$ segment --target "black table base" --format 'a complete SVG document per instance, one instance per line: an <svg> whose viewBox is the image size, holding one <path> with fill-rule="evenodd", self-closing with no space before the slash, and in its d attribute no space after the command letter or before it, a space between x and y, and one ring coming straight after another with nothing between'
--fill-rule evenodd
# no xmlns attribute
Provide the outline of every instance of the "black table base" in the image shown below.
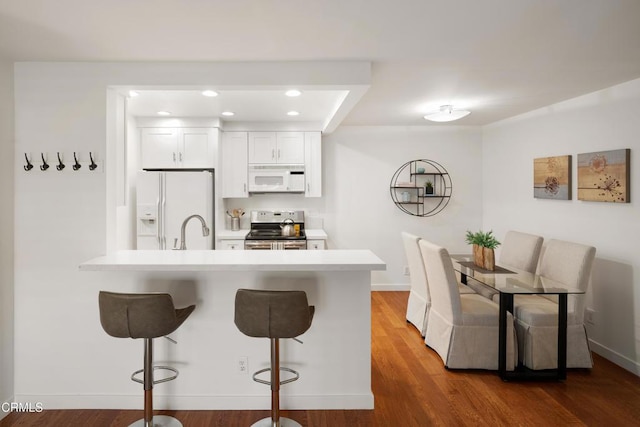
<svg viewBox="0 0 640 427"><path fill-rule="evenodd" d="M504 381L515 380L566 380L567 309L567 294L558 293L558 343L557 368L545 370L533 370L520 365L513 371L506 371L507 345L507 312L513 313L513 308L514 294L504 293L500 292L499 317L499 375Z"/></svg>

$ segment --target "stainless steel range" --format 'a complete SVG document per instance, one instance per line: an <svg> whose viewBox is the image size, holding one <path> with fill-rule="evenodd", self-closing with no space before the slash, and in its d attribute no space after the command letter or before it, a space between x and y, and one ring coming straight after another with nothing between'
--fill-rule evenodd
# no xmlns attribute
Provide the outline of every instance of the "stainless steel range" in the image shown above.
<svg viewBox="0 0 640 427"><path fill-rule="evenodd" d="M260 210L258 211L251 211L250 219L251 223L251 229L245 238L244 246L246 250L296 250L307 249L306 235L304 229L304 211L274 211Z"/></svg>

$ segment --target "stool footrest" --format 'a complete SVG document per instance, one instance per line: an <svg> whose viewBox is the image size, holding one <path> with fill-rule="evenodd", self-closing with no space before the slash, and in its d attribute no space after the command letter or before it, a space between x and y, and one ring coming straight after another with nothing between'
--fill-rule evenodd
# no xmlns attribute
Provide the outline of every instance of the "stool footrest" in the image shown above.
<svg viewBox="0 0 640 427"><path fill-rule="evenodd" d="M174 375L161 379L153 381L153 385L166 382L171 381L177 378L179 374L178 370L174 368L166 366L153 366L153 370L167 370L175 373ZM131 376L131 380L144 385L144 381L140 379L134 377L137 375L144 372L144 369L141 369L134 372Z"/></svg>
<svg viewBox="0 0 640 427"><path fill-rule="evenodd" d="M292 369L284 367L279 367L280 371L284 371L289 372L295 375L295 377L280 381L280 385L281 385L293 382L299 379L300 376L298 372ZM267 368L256 371L253 375L252 379L256 382L268 385L271 385L271 382L257 378L258 375L266 372L270 372L272 368Z"/></svg>

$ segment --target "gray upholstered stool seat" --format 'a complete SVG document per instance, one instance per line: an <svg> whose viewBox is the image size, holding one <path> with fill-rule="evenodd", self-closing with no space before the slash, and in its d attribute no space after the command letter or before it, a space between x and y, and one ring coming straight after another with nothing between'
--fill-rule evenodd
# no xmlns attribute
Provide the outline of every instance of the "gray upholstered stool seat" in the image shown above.
<svg viewBox="0 0 640 427"><path fill-rule="evenodd" d="M175 331L195 309L195 305L180 309L175 309L171 295L164 293L125 294L100 291L99 298L100 320L103 328L108 335L119 338L144 338L144 369L134 372L131 379L144 385L145 399L144 418L131 425L148 427L157 426L183 426L177 419L167 416L159 416L153 417L153 402L152 393L153 385L175 379L178 375L178 371L172 367L164 366L153 366L153 339L165 336ZM157 369L168 370L174 373L172 376L155 381L153 373ZM143 373L143 379L134 378L138 373Z"/></svg>
<svg viewBox="0 0 640 427"><path fill-rule="evenodd" d="M263 369L255 373L253 377L255 381L271 385L271 417L263 419L253 424L253 427L277 427L300 426L296 421L284 417L280 417L279 396L280 385L294 381L299 378L299 374L292 369L280 367L279 358L279 338L294 338L306 332L311 326L315 308L308 305L307 297L305 291L275 291L239 289L236 294L235 305L235 323L239 330L247 336L267 338L271 339L271 368ZM272 379L268 382L255 378L259 373L270 371ZM294 374L294 377L280 382L280 370L284 370Z"/></svg>

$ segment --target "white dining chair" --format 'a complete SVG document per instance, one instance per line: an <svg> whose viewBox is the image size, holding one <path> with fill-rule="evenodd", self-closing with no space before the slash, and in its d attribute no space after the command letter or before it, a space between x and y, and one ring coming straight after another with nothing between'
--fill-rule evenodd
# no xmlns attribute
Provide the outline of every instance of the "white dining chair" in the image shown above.
<svg viewBox="0 0 640 427"><path fill-rule="evenodd" d="M431 303L429 288L422 256L420 250L418 242L422 239L420 237L403 231L401 235L409 269L410 277L410 291L407 304L406 319L409 323L413 324L420 332L422 337L425 336L427 325L428 313ZM460 283L458 285L460 293L475 293L472 289Z"/></svg>
<svg viewBox="0 0 640 427"><path fill-rule="evenodd" d="M508 268L509 266L532 273L536 271L537 266L544 239L540 236L511 230L507 232L500 248L499 265Z"/></svg>
<svg viewBox="0 0 640 427"><path fill-rule="evenodd" d="M498 370L499 308L497 304L477 294L460 294L452 261L446 249L421 239L419 244L427 274L431 299L431 305L428 316L428 327L426 331L425 343L437 352L448 369L483 369ZM513 371L517 360L517 348L513 318L509 312L507 318L507 370Z"/></svg>
<svg viewBox="0 0 640 427"><path fill-rule="evenodd" d="M514 298L514 310L516 321L516 330L518 335L520 359L525 366L532 369L553 369L557 367L557 348L558 310L557 297L531 295ZM596 250L594 247L575 243L551 239L547 243L543 251L536 273L541 276L564 284L569 287L577 288L586 292L590 281L590 274ZM591 368L593 363L584 322L585 294L568 295L567 310L567 368Z"/></svg>
<svg viewBox="0 0 640 427"><path fill-rule="evenodd" d="M410 282L410 291L407 305L406 320L415 326L420 332L423 337L425 336L427 314L430 304L429 292L423 262L420 253L418 244L420 237L414 235L406 232L401 233L409 270Z"/></svg>
<svg viewBox="0 0 640 427"><path fill-rule="evenodd" d="M500 252L498 264L506 269L513 268L533 273L535 272L538 262L543 242L543 238L541 236L510 230L506 234L500 247ZM499 293L495 290L472 281L467 284L479 294L496 302L499 302Z"/></svg>

